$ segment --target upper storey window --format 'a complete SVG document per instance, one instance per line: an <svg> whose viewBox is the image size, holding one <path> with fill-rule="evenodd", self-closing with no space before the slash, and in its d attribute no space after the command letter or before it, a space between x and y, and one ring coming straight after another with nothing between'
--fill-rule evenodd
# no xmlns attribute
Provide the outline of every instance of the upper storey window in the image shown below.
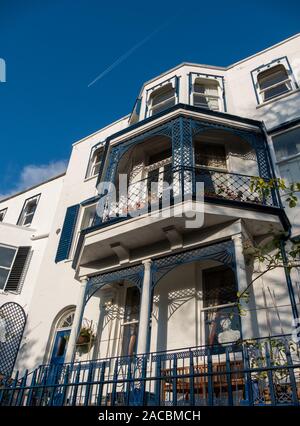
<svg viewBox="0 0 300 426"><path fill-rule="evenodd" d="M7 211L7 208L0 210L0 222L4 222L3 221Z"/></svg>
<svg viewBox="0 0 300 426"><path fill-rule="evenodd" d="M158 113L162 111L175 105L176 101L176 94L175 89L171 83L169 83L153 91L150 97L150 115L153 115Z"/></svg>
<svg viewBox="0 0 300 426"><path fill-rule="evenodd" d="M219 85L217 81L206 79L197 78L193 85L193 105L199 107L206 108L212 110L219 111L221 103L221 93Z"/></svg>
<svg viewBox="0 0 300 426"><path fill-rule="evenodd" d="M86 178L97 176L99 173L102 160L104 151L104 149L103 145L99 146L100 145L95 145L97 146L93 147L91 153L89 161L87 173Z"/></svg>
<svg viewBox="0 0 300 426"><path fill-rule="evenodd" d="M283 65L278 65L260 73L258 76L258 81L260 92L261 97L264 102L280 95L288 92L292 90L292 84L287 72L287 71Z"/></svg>
<svg viewBox="0 0 300 426"><path fill-rule="evenodd" d="M17 223L17 225L22 226L30 226L32 222L38 203L40 195L37 195L26 200L23 207L21 214Z"/></svg>
<svg viewBox="0 0 300 426"><path fill-rule="evenodd" d="M256 92L256 95L258 103L262 103L273 100L298 88L289 63L286 57L277 59L252 71L252 77Z"/></svg>

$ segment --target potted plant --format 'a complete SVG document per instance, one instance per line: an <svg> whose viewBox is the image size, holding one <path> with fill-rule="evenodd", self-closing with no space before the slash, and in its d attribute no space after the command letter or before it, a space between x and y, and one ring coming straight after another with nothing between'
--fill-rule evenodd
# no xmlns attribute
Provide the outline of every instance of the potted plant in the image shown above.
<svg viewBox="0 0 300 426"><path fill-rule="evenodd" d="M87 327L83 326L80 331L77 341L77 345L81 347L85 346L89 347L89 348L93 346L95 339L95 335L90 327Z"/></svg>

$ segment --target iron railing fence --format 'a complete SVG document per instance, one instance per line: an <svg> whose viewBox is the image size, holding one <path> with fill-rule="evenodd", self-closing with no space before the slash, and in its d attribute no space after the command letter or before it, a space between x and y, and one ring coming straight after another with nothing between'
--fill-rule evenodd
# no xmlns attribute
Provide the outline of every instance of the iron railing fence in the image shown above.
<svg viewBox="0 0 300 426"><path fill-rule="evenodd" d="M127 193L121 194L117 190L116 198L107 196L103 204L102 215L96 215L93 224L94 225L121 217L136 216L163 208L183 201L183 197L189 195L193 198L196 198L197 190L196 183L204 183L204 198L208 200L217 199L263 206L276 207L281 207L277 189L272 188L268 193L258 192L251 189L257 177L242 174L230 173L221 170L196 167L188 167L172 168L170 164L166 164L162 169L149 171L147 176L144 179L129 183Z"/></svg>
<svg viewBox="0 0 300 426"><path fill-rule="evenodd" d="M26 372L21 378L17 375L12 379L3 379L0 388L0 406L72 406L87 405L104 406L153 405L159 406L250 405L299 405L300 397L300 355L298 345L288 336L275 336L277 337L250 340L224 346L206 346L177 350L170 350L137 356L112 358L58 365L42 365L30 374Z"/></svg>

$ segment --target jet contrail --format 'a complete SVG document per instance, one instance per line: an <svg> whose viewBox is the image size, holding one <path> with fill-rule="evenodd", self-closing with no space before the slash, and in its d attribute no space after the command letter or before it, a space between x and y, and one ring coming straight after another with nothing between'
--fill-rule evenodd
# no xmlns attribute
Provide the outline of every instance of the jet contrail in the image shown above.
<svg viewBox="0 0 300 426"><path fill-rule="evenodd" d="M172 19L172 18L157 28L151 33L139 42L118 58L108 67L101 73L92 81L88 84L88 87L90 87L95 83L102 78L117 66L123 62L125 60L139 48L151 39L154 35L160 31L169 24Z"/></svg>

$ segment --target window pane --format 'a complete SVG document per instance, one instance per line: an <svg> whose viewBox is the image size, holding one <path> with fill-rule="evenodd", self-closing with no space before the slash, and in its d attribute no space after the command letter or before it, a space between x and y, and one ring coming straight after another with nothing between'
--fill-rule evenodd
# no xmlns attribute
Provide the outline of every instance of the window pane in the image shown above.
<svg viewBox="0 0 300 426"><path fill-rule="evenodd" d="M211 144L202 142L198 142L195 147L195 161L196 165L204 166L209 167L213 167L227 169L226 158L225 148L223 145Z"/></svg>
<svg viewBox="0 0 300 426"><path fill-rule="evenodd" d="M171 157L172 157L172 148L169 148L157 153L150 156L148 161L148 165L152 165L159 162Z"/></svg>
<svg viewBox="0 0 300 426"><path fill-rule="evenodd" d="M216 83L211 83L203 84L195 83L194 86L194 92L196 93L205 94L213 96L218 96L218 84Z"/></svg>
<svg viewBox="0 0 300 426"><path fill-rule="evenodd" d="M0 289L3 289L5 285L8 275L10 271L5 269L2 269L0 266Z"/></svg>
<svg viewBox="0 0 300 426"><path fill-rule="evenodd" d="M290 91L289 85L287 83L283 83L283 84L274 87L267 90L263 93L263 97L265 101L270 99L272 98L288 92Z"/></svg>
<svg viewBox="0 0 300 426"><path fill-rule="evenodd" d="M96 205L95 205L85 208L83 218L81 225L81 229L85 229L91 226L92 226L93 222L96 212Z"/></svg>
<svg viewBox="0 0 300 426"><path fill-rule="evenodd" d="M261 89L264 89L282 81L287 79L288 77L287 73L285 69L282 65L278 65L263 72L258 75L258 79L259 85Z"/></svg>
<svg viewBox="0 0 300 426"><path fill-rule="evenodd" d="M0 266L10 268L13 261L15 255L16 249L5 247L0 246Z"/></svg>
<svg viewBox="0 0 300 426"><path fill-rule="evenodd" d="M277 160L281 160L283 158L291 156L300 153L300 127L295 129L294 129L280 135L273 137L273 143L276 155Z"/></svg>
<svg viewBox="0 0 300 426"><path fill-rule="evenodd" d="M27 214L27 213L26 211L23 223L23 225L30 225L32 222L34 214L34 212L31 212Z"/></svg>
<svg viewBox="0 0 300 426"><path fill-rule="evenodd" d="M197 95L199 94L194 94L194 106L202 107L205 108L209 108L209 104L207 98L205 96Z"/></svg>
<svg viewBox="0 0 300 426"><path fill-rule="evenodd" d="M173 97L175 95L175 91L171 84L169 84L162 88L152 93L152 106L154 106Z"/></svg>
<svg viewBox="0 0 300 426"><path fill-rule="evenodd" d="M298 156L297 158L289 160L289 161L283 163L283 164L279 165L280 175L286 182L286 184L291 184L300 181L300 159Z"/></svg>
<svg viewBox="0 0 300 426"><path fill-rule="evenodd" d="M127 289L124 320L126 321L126 322L134 320L138 320L139 316L140 302L140 292L138 288L136 287L131 287Z"/></svg>
<svg viewBox="0 0 300 426"><path fill-rule="evenodd" d="M155 114L160 112L175 105L175 97L172 97L171 99L166 102L159 104L158 104L152 108L152 114Z"/></svg>
<svg viewBox="0 0 300 426"><path fill-rule="evenodd" d="M203 303L204 307L215 306L235 302L237 298L237 291L235 277L232 269L220 267L222 268L218 268L208 269L203 271Z"/></svg>

